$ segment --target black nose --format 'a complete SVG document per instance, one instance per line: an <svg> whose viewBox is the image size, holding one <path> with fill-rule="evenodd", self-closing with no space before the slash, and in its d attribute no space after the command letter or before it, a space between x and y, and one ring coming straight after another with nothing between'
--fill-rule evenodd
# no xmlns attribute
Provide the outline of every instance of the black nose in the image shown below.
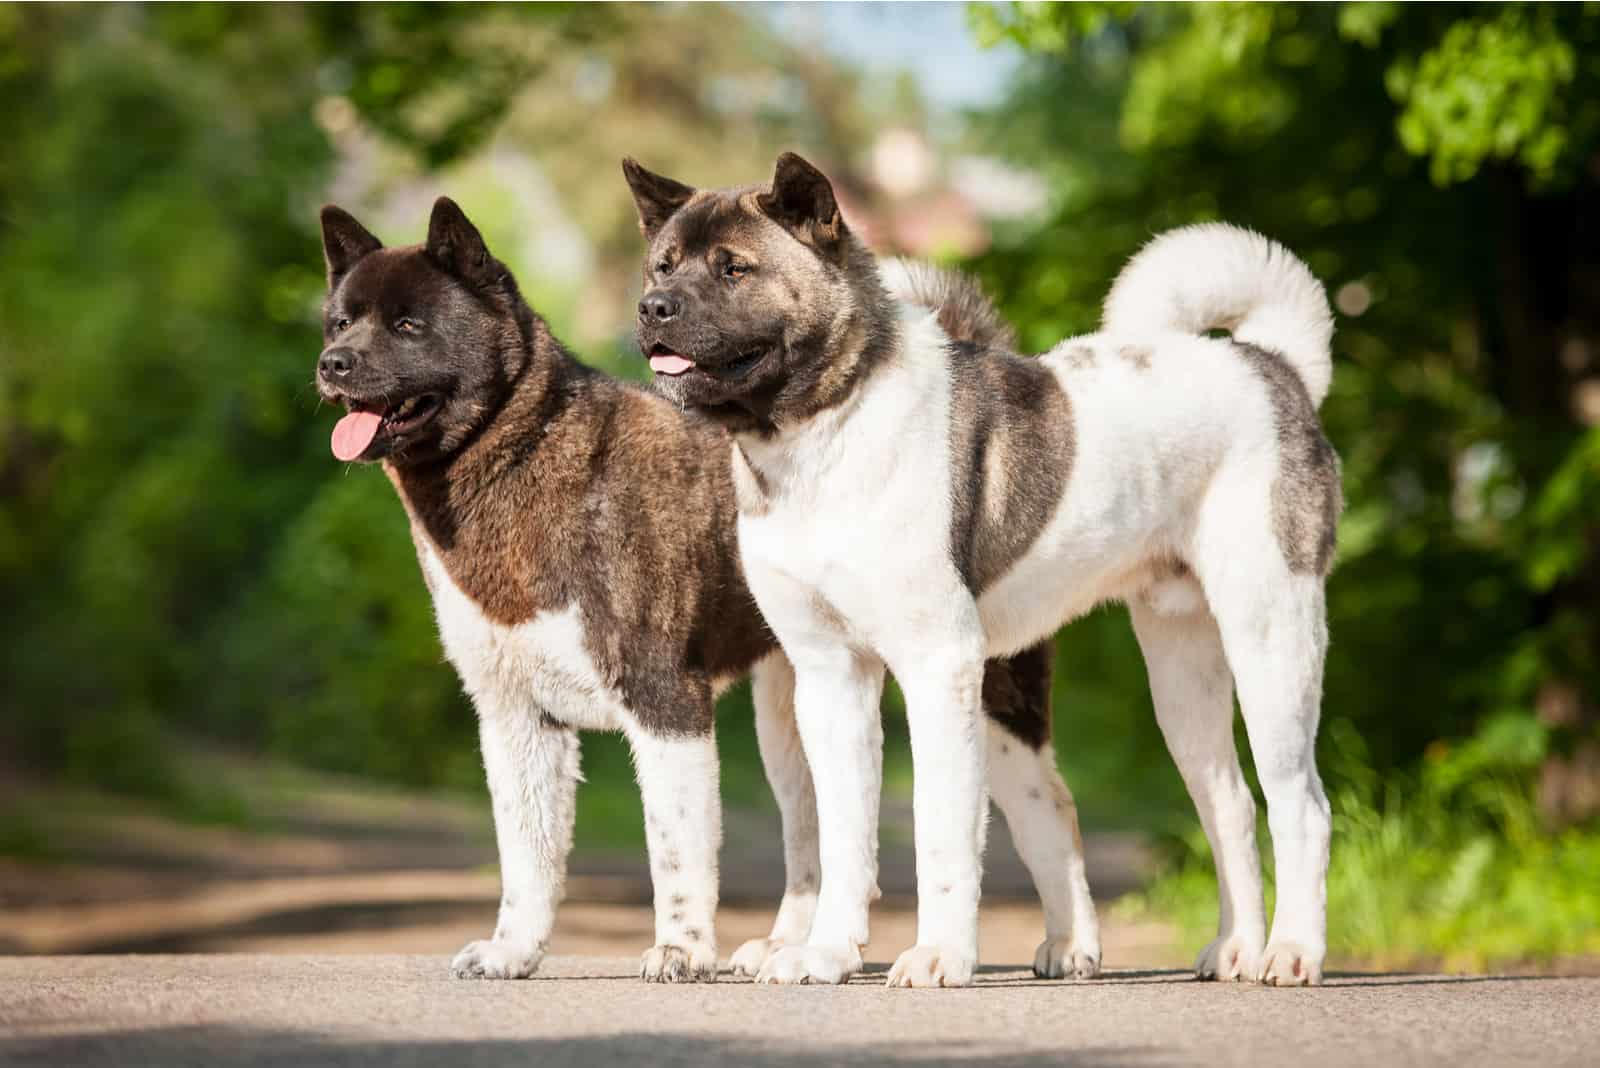
<svg viewBox="0 0 1600 1068"><path fill-rule="evenodd" d="M356 362L356 354L352 350L345 348L334 348L326 351L321 355L318 365L320 374L325 378L346 376L350 373Z"/></svg>
<svg viewBox="0 0 1600 1068"><path fill-rule="evenodd" d="M645 294L638 307L641 320L649 322L663 323L674 319L681 311L681 302L678 297L666 291L658 290Z"/></svg>

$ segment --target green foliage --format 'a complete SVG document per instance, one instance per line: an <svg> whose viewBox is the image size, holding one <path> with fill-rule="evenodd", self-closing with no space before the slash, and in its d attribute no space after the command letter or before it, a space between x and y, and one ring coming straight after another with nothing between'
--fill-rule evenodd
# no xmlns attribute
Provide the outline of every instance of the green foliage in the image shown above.
<svg viewBox="0 0 1600 1068"><path fill-rule="evenodd" d="M441 658L397 503L377 471L347 473L327 459L310 380L322 283L315 211L336 160L317 105L342 80L431 160L480 137L510 74L488 62L462 110L424 104L444 81L463 93L469 82L459 71L483 26L469 9L386 6L358 19L341 7L160 5L140 8L0 7L0 133L8 145L0 175L0 594L19 627L1 655L0 739L32 761L80 780L193 805L170 743L173 732L202 731L332 766L421 783L474 781L472 721ZM549 26L552 13L516 9L519 28ZM380 69L404 79L394 98L379 98ZM596 21L576 17L558 25L583 33Z"/></svg>
<svg viewBox="0 0 1600 1068"><path fill-rule="evenodd" d="M370 471L356 470L328 484L285 530L267 563L263 580L230 616L215 648L224 656L207 712L211 727L254 742L258 723L265 727L268 750L333 770L359 772L397 781L471 788L482 778L475 752L476 721L451 672L443 669L431 609L405 523L373 521L398 510L390 484ZM275 621L272 627L260 627L260 618Z"/></svg>
<svg viewBox="0 0 1600 1068"><path fill-rule="evenodd" d="M1591 92L1600 83L1591 64L1583 87L1578 86L1580 49L1591 49L1600 39L1589 19L1565 19L1559 25L1554 11L1506 7L1488 16L1460 20L1449 27L1435 46L1414 57L1400 56L1387 71L1387 86L1403 107L1398 122L1399 137L1409 152L1430 158L1432 179L1442 185L1471 178L1487 159L1515 160L1542 182L1583 162L1573 150L1589 141L1600 114Z"/></svg>
<svg viewBox="0 0 1600 1068"><path fill-rule="evenodd" d="M386 237L419 239L430 186L459 196L561 334L616 339L638 250L637 223L615 161L630 150L669 168L713 161L728 181L767 166L780 144L848 144L864 130L854 80L824 59L784 45L737 11L557 5L230 5L0 6L0 251L0 597L15 628L0 657L0 755L42 774L154 798L192 818L234 820L238 808L179 743L192 734L288 760L415 785L482 790L474 716L441 652L402 510L381 471L334 464L311 378L323 281L315 210L332 187L377 201L401 188L409 204L403 216L352 202ZM580 827L596 843L638 841L638 801L625 744L589 738ZM735 691L721 705L725 792L742 804L765 798L746 691ZM542 243L578 226L588 230L598 288L541 263ZM641 371L604 348L597 361L612 370Z"/></svg>
<svg viewBox="0 0 1600 1068"><path fill-rule="evenodd" d="M1600 428L1588 432L1570 451L1544 485L1531 507L1524 554L1528 583L1539 592L1548 591L1561 581L1575 576L1588 562L1593 546L1585 540L1585 533L1600 524Z"/></svg>

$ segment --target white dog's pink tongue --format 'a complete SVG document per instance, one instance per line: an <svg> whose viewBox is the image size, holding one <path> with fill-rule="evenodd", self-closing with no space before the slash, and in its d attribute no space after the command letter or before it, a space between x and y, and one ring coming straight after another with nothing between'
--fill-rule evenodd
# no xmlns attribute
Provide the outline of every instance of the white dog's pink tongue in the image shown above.
<svg viewBox="0 0 1600 1068"><path fill-rule="evenodd" d="M670 375L679 375L693 368L695 364L690 360L678 354L662 354L649 357L649 364L653 372Z"/></svg>
<svg viewBox="0 0 1600 1068"><path fill-rule="evenodd" d="M376 435L382 422L382 417L379 413L366 411L352 411L338 421L332 433L331 444L333 454L340 460L348 462L358 459L367 449Z"/></svg>

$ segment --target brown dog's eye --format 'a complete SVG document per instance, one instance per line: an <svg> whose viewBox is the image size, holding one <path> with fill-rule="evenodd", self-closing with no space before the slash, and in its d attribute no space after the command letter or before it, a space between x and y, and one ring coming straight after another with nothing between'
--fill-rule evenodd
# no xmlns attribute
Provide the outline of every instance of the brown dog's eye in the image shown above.
<svg viewBox="0 0 1600 1068"><path fill-rule="evenodd" d="M735 262L729 262L724 268L723 273L725 277L732 281L738 281L748 274L750 269L747 265Z"/></svg>
<svg viewBox="0 0 1600 1068"><path fill-rule="evenodd" d="M672 265L671 260L663 259L655 266L658 273L663 275L670 274L672 270Z"/></svg>
<svg viewBox="0 0 1600 1068"><path fill-rule="evenodd" d="M335 321L332 326L332 332L336 334L344 332L351 324L349 318L340 318Z"/></svg>
<svg viewBox="0 0 1600 1068"><path fill-rule="evenodd" d="M402 318L396 322L395 327L397 331L404 334L413 335L421 332L421 325L418 321L408 318Z"/></svg>

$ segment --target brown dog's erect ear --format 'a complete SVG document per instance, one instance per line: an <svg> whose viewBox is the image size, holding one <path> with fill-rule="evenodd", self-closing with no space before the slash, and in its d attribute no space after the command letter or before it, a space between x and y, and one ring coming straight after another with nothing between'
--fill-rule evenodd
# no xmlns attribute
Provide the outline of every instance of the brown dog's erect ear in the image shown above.
<svg viewBox="0 0 1600 1068"><path fill-rule="evenodd" d="M453 200L447 197L439 197L433 206L425 248L426 254L444 269L470 285L485 286L495 282L501 270L489 252L481 233Z"/></svg>
<svg viewBox="0 0 1600 1068"><path fill-rule="evenodd" d="M642 231L647 241L652 240L671 216L695 194L696 189L647 170L631 157L622 161L623 172L635 199Z"/></svg>
<svg viewBox="0 0 1600 1068"><path fill-rule="evenodd" d="M830 258L838 259L842 255L844 239L847 232L830 183L826 176L797 154L786 152L778 158L770 192L761 194L756 203L766 215Z"/></svg>
<svg viewBox="0 0 1600 1068"><path fill-rule="evenodd" d="M320 217L328 279L330 287L363 257L383 247L381 242L367 230L351 214L332 204L323 207Z"/></svg>

